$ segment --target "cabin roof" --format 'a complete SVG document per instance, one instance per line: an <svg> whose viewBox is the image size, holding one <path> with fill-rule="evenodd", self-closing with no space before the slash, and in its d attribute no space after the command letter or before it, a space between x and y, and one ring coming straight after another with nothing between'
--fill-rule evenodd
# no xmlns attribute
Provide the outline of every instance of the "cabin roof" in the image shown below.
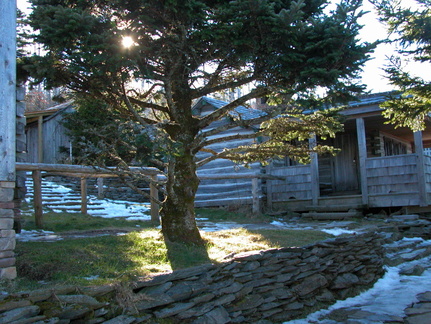
<svg viewBox="0 0 431 324"><path fill-rule="evenodd" d="M243 120L250 120L258 118L263 116L267 114L260 110L255 109L242 106L238 106L233 110L229 112L229 115L234 118L239 118ZM212 106L217 109L219 109L228 104L228 102L204 96L199 99L194 106L193 109L197 109L207 104Z"/></svg>
<svg viewBox="0 0 431 324"><path fill-rule="evenodd" d="M26 111L25 116L27 119L27 124L29 124L35 121L40 117L54 117L58 114L67 109L73 106L73 101L68 101L58 105L42 110L33 111L27 112Z"/></svg>
<svg viewBox="0 0 431 324"><path fill-rule="evenodd" d="M363 95L358 97L358 100L352 101L348 103L349 108L350 107L356 107L361 106L374 105L379 104L387 100L397 94L397 92L393 91L389 91L391 92L385 92L369 94Z"/></svg>

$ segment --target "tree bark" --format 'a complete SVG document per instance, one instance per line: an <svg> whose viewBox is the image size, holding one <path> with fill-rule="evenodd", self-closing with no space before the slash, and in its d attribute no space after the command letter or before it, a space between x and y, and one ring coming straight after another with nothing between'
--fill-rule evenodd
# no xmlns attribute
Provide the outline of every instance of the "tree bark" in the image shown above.
<svg viewBox="0 0 431 324"><path fill-rule="evenodd" d="M199 179L196 173L196 166L193 154L185 153L175 157L175 161L171 166L170 175L167 181L167 188L168 194L161 210L161 214L162 232L165 238L172 242L179 242L195 244L199 245L204 244L196 224L194 205L195 197L199 183Z"/></svg>

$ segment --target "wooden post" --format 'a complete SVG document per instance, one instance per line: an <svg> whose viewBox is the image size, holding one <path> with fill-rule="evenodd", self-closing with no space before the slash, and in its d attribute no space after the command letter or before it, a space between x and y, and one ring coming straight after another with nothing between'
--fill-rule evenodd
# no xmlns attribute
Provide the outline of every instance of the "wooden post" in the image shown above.
<svg viewBox="0 0 431 324"><path fill-rule="evenodd" d="M16 7L15 0L1 0L0 5L0 97L0 181L15 182L15 170L16 148L15 140L16 136L16 38L15 34L16 16Z"/></svg>
<svg viewBox="0 0 431 324"><path fill-rule="evenodd" d="M38 119L38 139L37 143L38 151L38 163L43 163L43 116L39 116Z"/></svg>
<svg viewBox="0 0 431 324"><path fill-rule="evenodd" d="M159 205L155 202L158 201L158 190L156 186L155 187L155 182L157 182L157 175L152 175L151 177L150 190L150 205L151 221L155 222L159 222Z"/></svg>
<svg viewBox="0 0 431 324"><path fill-rule="evenodd" d="M366 139L364 119L362 118L357 118L356 121L357 133L358 143L359 157L360 177L362 197L362 202L364 205L368 205L368 187L366 169L366 162L367 154Z"/></svg>
<svg viewBox="0 0 431 324"><path fill-rule="evenodd" d="M253 178L252 181L252 194L253 200L252 211L255 215L256 214L260 213L260 207L259 188L259 179L257 178Z"/></svg>
<svg viewBox="0 0 431 324"><path fill-rule="evenodd" d="M316 152L312 152L310 153L311 161L311 185L312 203L314 206L318 205L318 200L320 192L320 182L319 177L318 160L318 156ZM309 139L309 145L310 149L312 149L317 145L317 141L316 136L313 136L313 137Z"/></svg>
<svg viewBox="0 0 431 324"><path fill-rule="evenodd" d="M86 214L87 214L87 178L85 177L81 177L81 213Z"/></svg>
<svg viewBox="0 0 431 324"><path fill-rule="evenodd" d="M40 170L36 170L32 172L33 186L33 200L35 215L35 223L37 228L43 228L43 208L42 201L42 183L41 172Z"/></svg>
<svg viewBox="0 0 431 324"><path fill-rule="evenodd" d="M428 205L428 202L426 188L424 160L424 150L423 145L422 132L419 131L414 133L415 152L418 158L417 165L418 188L419 192L419 206L423 207Z"/></svg>
<svg viewBox="0 0 431 324"><path fill-rule="evenodd" d="M16 125L17 121L16 104L16 0L0 0L0 206L0 279L15 279L17 274L16 271L14 254L15 242L15 233L13 229L14 217L14 193L16 186L16 174L15 170L16 154Z"/></svg>
<svg viewBox="0 0 431 324"><path fill-rule="evenodd" d="M272 180L268 179L266 181L266 208L271 211L273 210L273 185ZM273 162L270 162L266 167L266 174L272 175L272 168Z"/></svg>
<svg viewBox="0 0 431 324"><path fill-rule="evenodd" d="M104 197L103 178L99 177L98 179L97 177L97 183L98 195L97 195L99 199L103 199Z"/></svg>

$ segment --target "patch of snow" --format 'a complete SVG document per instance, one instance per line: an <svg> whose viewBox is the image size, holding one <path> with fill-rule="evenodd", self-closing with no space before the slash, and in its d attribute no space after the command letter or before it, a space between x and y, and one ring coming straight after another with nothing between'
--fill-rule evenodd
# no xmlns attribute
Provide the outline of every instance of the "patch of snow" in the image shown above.
<svg viewBox="0 0 431 324"><path fill-rule="evenodd" d="M286 223L279 221L273 221L269 224L276 226L285 227L288 225Z"/></svg>
<svg viewBox="0 0 431 324"><path fill-rule="evenodd" d="M344 234L357 234L357 232L355 231L345 229L341 228L332 228L328 229L324 229L320 230L326 233L329 234L336 236L338 236Z"/></svg>
<svg viewBox="0 0 431 324"><path fill-rule="evenodd" d="M16 235L16 239L23 242L34 241L54 242L60 240L64 239L62 238L51 231L37 230L21 230L21 233L17 233Z"/></svg>
<svg viewBox="0 0 431 324"><path fill-rule="evenodd" d="M340 301L338 301L327 309L318 311L309 315L305 318L284 322L290 324L305 324L309 323L322 324L329 324L335 322L328 319L323 319L323 317L336 309L354 307L360 307L361 310L370 312L381 315L390 315L403 317L405 308L416 302L416 295L431 290L431 256L426 258L404 263L394 267L386 267L386 272L384 276L376 282L372 288L357 296ZM399 273L401 268L407 265L413 266L419 264L427 269L419 276L402 275ZM373 324L378 324L384 322L373 321Z"/></svg>
<svg viewBox="0 0 431 324"><path fill-rule="evenodd" d="M100 199L90 195L88 198L88 208L89 206L88 214L91 215L107 218L113 218L122 217L127 218L130 220L150 220L151 218L148 213L150 209L150 203L138 203L120 200ZM76 198L77 194L71 189L53 182L44 180L44 194L55 194L60 202L66 205L56 205L51 207L52 211L59 213L65 210L70 213L79 213L81 209L77 206L73 207L65 203L80 201L80 197ZM96 206L101 209L91 210L91 205ZM30 202L28 195L26 198L26 202ZM106 213L101 214L104 210Z"/></svg>
<svg viewBox="0 0 431 324"><path fill-rule="evenodd" d="M91 276L82 278L88 280L89 280L89 281L98 279L100 276L98 275L95 275Z"/></svg>
<svg viewBox="0 0 431 324"><path fill-rule="evenodd" d="M244 227L244 225L233 222L220 222L216 223L208 222L203 222L197 224L200 230L201 230L205 232L209 232L225 230L239 228Z"/></svg>

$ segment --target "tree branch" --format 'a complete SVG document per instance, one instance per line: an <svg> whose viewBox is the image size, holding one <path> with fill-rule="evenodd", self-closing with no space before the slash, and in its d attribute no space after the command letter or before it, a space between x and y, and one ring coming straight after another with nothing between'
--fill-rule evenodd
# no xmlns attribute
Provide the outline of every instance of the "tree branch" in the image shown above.
<svg viewBox="0 0 431 324"><path fill-rule="evenodd" d="M255 98L263 96L271 92L269 89L264 87L257 87L247 94L218 109L206 116L202 118L199 122L198 127L202 129L210 125L214 121L218 120L230 111L234 110L237 107L243 104L249 100Z"/></svg>

